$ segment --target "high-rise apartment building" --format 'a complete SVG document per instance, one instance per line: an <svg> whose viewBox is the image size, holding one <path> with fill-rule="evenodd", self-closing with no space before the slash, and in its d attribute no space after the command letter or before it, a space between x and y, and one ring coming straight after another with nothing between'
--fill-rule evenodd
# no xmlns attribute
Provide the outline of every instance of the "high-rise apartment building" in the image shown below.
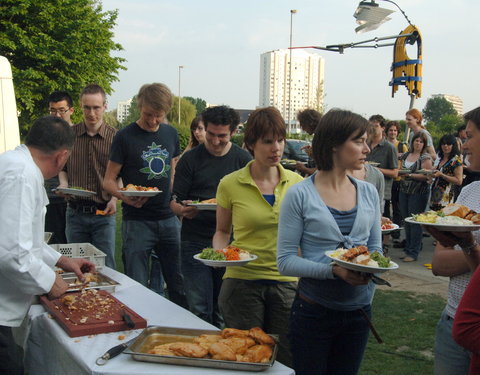
<svg viewBox="0 0 480 375"><path fill-rule="evenodd" d="M458 115L462 116L463 114L463 101L460 97L452 95L440 94L434 94L436 95L432 95L432 97L439 97L444 98L453 105L454 109L457 111Z"/></svg>
<svg viewBox="0 0 480 375"><path fill-rule="evenodd" d="M261 54L260 71L259 107L275 106L281 113L286 123L291 124L290 132L294 133L300 131L296 118L297 111L307 108L311 108L322 110L324 97L324 59L317 54L311 53L301 50L292 50L291 88L290 85L290 50L286 49L280 49Z"/></svg>
<svg viewBox="0 0 480 375"><path fill-rule="evenodd" d="M132 100L133 99L130 99L126 101L121 101L117 103L117 121L121 123L123 123L128 116Z"/></svg>

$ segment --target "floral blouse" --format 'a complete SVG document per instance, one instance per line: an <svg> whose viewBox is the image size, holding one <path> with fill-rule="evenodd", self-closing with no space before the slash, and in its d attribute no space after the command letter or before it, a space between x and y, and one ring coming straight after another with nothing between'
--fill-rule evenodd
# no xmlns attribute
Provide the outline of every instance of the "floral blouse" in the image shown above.
<svg viewBox="0 0 480 375"><path fill-rule="evenodd" d="M431 204L430 206L432 210L439 210L441 209L450 203L454 202L456 191L456 185L440 177L434 179L432 186L431 195ZM454 176L454 172L457 167L462 165L462 160L460 155L455 155L445 163L441 166L437 166L437 169L446 175L450 176Z"/></svg>

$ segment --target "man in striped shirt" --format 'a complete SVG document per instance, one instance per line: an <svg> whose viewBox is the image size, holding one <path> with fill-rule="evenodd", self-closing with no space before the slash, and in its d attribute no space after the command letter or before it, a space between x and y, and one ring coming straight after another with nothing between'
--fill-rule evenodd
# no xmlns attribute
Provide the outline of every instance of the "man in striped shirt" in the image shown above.
<svg viewBox="0 0 480 375"><path fill-rule="evenodd" d="M96 195L88 196L71 196L68 203L66 225L66 235L68 243L90 243L106 254L106 265L115 269L115 223L116 203L117 199L102 189L102 185L110 152L112 141L117 131L103 122L103 116L107 107L105 91L99 85L91 84L84 88L80 96L80 103L85 119L72 127L76 137L71 156L60 175L60 187L73 187L93 191Z"/></svg>

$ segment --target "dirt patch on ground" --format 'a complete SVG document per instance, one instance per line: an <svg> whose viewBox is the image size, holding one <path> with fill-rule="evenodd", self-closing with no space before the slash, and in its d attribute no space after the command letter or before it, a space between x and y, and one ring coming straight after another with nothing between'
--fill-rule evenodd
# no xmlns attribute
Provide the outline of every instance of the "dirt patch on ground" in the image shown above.
<svg viewBox="0 0 480 375"><path fill-rule="evenodd" d="M384 290L410 291L412 292L424 294L434 294L440 296L446 300L447 296L447 284L444 282L431 282L406 276L395 272L388 272L380 276L391 283L392 287L384 286L377 286L379 289Z"/></svg>

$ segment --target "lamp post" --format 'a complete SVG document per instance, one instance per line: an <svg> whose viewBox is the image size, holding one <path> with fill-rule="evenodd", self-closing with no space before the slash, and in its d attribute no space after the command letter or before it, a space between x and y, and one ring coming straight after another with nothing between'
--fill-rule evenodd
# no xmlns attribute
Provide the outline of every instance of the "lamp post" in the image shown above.
<svg viewBox="0 0 480 375"><path fill-rule="evenodd" d="M183 67L185 66L181 65L177 68L179 69L178 82L178 124L180 127L181 115L181 69L185 68Z"/></svg>
<svg viewBox="0 0 480 375"><path fill-rule="evenodd" d="M419 29L413 25L404 11L397 3L391 0L379 0L395 5L400 11L408 23L410 25L397 36L394 45L394 60L391 69L393 72L393 77L390 83L392 87L392 98L399 85L405 85L410 95L410 102L409 109L413 109L415 98L421 96L422 78L422 40ZM374 30L391 18L386 17L394 11L379 7L375 0L362 0L359 4L354 14L354 16L360 26L355 29L356 32L362 32ZM405 44L417 44L417 59L411 59L407 54ZM406 124L405 129L405 140L409 139L410 130Z"/></svg>
<svg viewBox="0 0 480 375"><path fill-rule="evenodd" d="M297 10L293 9L291 10L290 11L290 41L289 48L290 46L289 53L289 98L288 102L289 106L288 113L288 120L287 133L290 133L291 129L291 110L292 106L291 99L291 95L292 73L292 43L293 21L293 15L297 13Z"/></svg>

